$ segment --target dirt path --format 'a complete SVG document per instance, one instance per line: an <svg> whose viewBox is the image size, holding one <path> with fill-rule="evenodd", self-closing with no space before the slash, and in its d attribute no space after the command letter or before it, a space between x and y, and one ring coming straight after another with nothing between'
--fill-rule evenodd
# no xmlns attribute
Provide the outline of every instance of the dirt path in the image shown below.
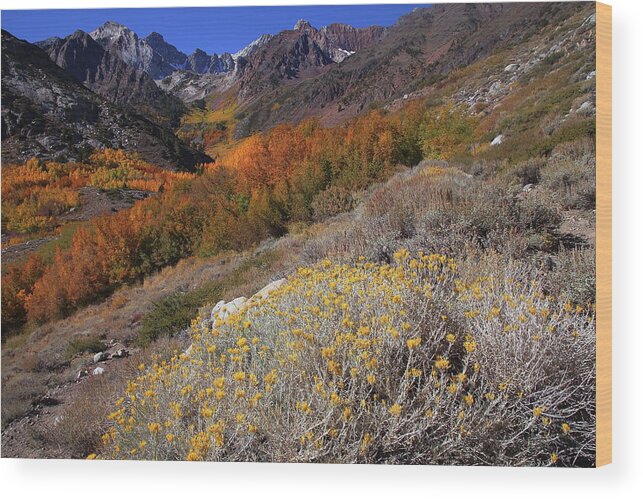
<svg viewBox="0 0 643 499"><path fill-rule="evenodd" d="M10 263L31 253L44 244L59 238L56 236L49 236L43 238L35 239L21 243L11 245L2 249L2 264Z"/></svg>
<svg viewBox="0 0 643 499"><path fill-rule="evenodd" d="M68 409L75 399L80 396L85 384L96 381L95 377L109 374L111 378L118 377L122 362L129 357L138 353L140 349L134 348L127 348L122 344L113 342L104 350L108 358L97 362L90 362L80 371L84 374L77 379L53 386L47 390L44 396L40 397L31 410L19 418L9 423L2 431L2 457L37 458L72 458L63 446L57 447L46 441L47 433L59 425L68 414ZM92 357L92 353L85 356Z"/></svg>

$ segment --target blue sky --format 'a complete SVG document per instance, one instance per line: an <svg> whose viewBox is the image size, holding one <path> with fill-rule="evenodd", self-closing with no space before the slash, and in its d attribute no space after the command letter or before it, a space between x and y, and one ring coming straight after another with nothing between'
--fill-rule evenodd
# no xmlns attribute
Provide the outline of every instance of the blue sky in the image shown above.
<svg viewBox="0 0 643 499"><path fill-rule="evenodd" d="M37 10L2 10L2 27L18 37L33 42L53 36L65 36L79 29L89 32L109 19L127 26L143 37L154 31L161 33L167 41L188 54L198 47L209 53L236 52L263 33L276 33L285 29L291 29L299 18L307 19L314 26L319 27L336 22L346 23L358 27L364 27L375 24L387 26L392 24L400 17L421 4L405 4L387 5L370 5L282 6L244 7L93 9Z"/></svg>

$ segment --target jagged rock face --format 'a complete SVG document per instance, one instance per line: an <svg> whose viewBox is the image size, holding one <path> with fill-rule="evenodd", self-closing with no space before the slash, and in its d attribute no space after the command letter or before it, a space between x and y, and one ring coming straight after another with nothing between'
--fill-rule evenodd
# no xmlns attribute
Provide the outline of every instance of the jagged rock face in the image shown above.
<svg viewBox="0 0 643 499"><path fill-rule="evenodd" d="M89 34L108 51L118 54L120 58L132 67L146 72L155 80L160 80L170 75L177 70L187 70L202 74L226 73L234 70L235 66L234 58L228 53L209 55L200 49L196 49L194 53L188 56L166 41L161 34L154 32L141 40L136 33L122 25L109 21Z"/></svg>
<svg viewBox="0 0 643 499"><path fill-rule="evenodd" d="M292 30L308 34L321 50L335 62L340 62L357 51L371 46L378 42L386 32L386 28L379 26L373 26L366 28L356 28L346 24L336 23L317 29L304 19L299 19Z"/></svg>
<svg viewBox="0 0 643 499"><path fill-rule="evenodd" d="M188 147L168 130L140 116L113 104L84 86L73 76L54 63L46 52L34 45L16 38L2 29L2 163L21 162L33 157L71 159L79 159L91 148L109 147L138 152L143 158L161 167L190 169L197 163L209 161L208 157Z"/></svg>
<svg viewBox="0 0 643 499"><path fill-rule="evenodd" d="M253 41L241 50L232 55L232 58L236 60L242 57L245 58L249 57L253 52L268 43L274 36L270 34L262 34L260 37Z"/></svg>
<svg viewBox="0 0 643 499"><path fill-rule="evenodd" d="M233 56L227 52L220 55L214 67L215 71L210 71L217 73L226 73L235 70L235 62Z"/></svg>
<svg viewBox="0 0 643 499"><path fill-rule="evenodd" d="M123 25L109 21L90 33L90 36L107 50L118 54L122 60L136 69L142 70L146 72L155 79L159 79L173 72L175 68L171 66L168 62L145 41L139 38L138 35Z"/></svg>
<svg viewBox="0 0 643 499"><path fill-rule="evenodd" d="M208 95L214 91L222 91L228 89L234 82L232 73L218 74L198 74L187 70L185 71L177 71L157 82L159 87L177 97L186 103L190 103L196 100L205 99Z"/></svg>
<svg viewBox="0 0 643 499"><path fill-rule="evenodd" d="M386 31L384 27L355 28L342 24L334 24L317 30L307 21L302 19L297 22L292 30L282 32L270 38L257 39L251 50L246 51L247 64L237 70L240 74L240 99L250 99L265 91L278 86L282 80L292 80L302 75L313 76L329 65L341 62L357 51L371 46L379 41Z"/></svg>
<svg viewBox="0 0 643 499"><path fill-rule="evenodd" d="M204 52L204 51L200 49L196 49L196 51L187 58L186 69L193 71L197 73L206 73L211 63L211 57Z"/></svg>
<svg viewBox="0 0 643 499"><path fill-rule="evenodd" d="M212 74L227 73L234 70L235 66L235 61L229 53L223 53L220 57L216 54L208 55L202 49L197 49L193 54L188 57L185 65L185 69L201 74Z"/></svg>
<svg viewBox="0 0 643 499"><path fill-rule="evenodd" d="M247 64L239 67L239 75L241 83L239 96L243 99L250 99L262 92L276 87L284 80L297 78L302 72L319 69L334 62L333 59L316 43L312 36L311 30L301 27L301 29L282 32L274 37L267 43L251 52L247 59Z"/></svg>
<svg viewBox="0 0 643 499"><path fill-rule="evenodd" d="M187 56L172 45L165 41L162 35L156 32L153 32L143 39L151 48L163 58L163 60L176 69L184 69L187 60Z"/></svg>
<svg viewBox="0 0 643 499"><path fill-rule="evenodd" d="M334 23L319 30L317 43L323 48L327 50L335 62L340 62L353 53L372 46L378 42L383 37L386 32L386 28L379 26L373 26L365 28L355 28L347 24Z"/></svg>
<svg viewBox="0 0 643 499"><path fill-rule="evenodd" d="M310 30L314 29L310 23L307 20L303 19L299 19L296 23L293 28L293 30L298 31L302 30L300 31Z"/></svg>
<svg viewBox="0 0 643 499"><path fill-rule="evenodd" d="M147 73L126 63L112 51L107 51L88 34L80 30L63 39L58 39L46 45L45 49L55 63L73 76L86 87L115 103L136 106L137 111L168 122L178 121L179 115L186 110L181 101L161 90Z"/></svg>

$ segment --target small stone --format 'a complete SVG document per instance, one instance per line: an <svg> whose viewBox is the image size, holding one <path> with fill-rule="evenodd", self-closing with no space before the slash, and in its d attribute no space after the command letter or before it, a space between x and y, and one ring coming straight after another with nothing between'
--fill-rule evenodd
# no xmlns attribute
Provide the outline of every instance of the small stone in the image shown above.
<svg viewBox="0 0 643 499"><path fill-rule="evenodd" d="M93 375L101 375L105 372L104 368L100 367L96 367L92 372Z"/></svg>
<svg viewBox="0 0 643 499"><path fill-rule="evenodd" d="M534 184L529 183L529 184L524 185L522 191L525 192L529 192L534 189Z"/></svg>
<svg viewBox="0 0 643 499"><path fill-rule="evenodd" d="M128 352L126 349L122 348L121 348L112 353L110 357L111 358L123 358L128 356Z"/></svg>
<svg viewBox="0 0 643 499"><path fill-rule="evenodd" d="M513 63L508 65L504 68L505 73L506 72L513 72L519 69L519 64Z"/></svg>

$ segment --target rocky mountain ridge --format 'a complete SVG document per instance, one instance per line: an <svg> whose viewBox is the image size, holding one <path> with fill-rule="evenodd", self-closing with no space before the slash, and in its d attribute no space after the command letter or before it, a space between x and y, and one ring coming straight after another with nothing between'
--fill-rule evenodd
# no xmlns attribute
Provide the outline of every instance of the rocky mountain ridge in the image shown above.
<svg viewBox="0 0 643 499"><path fill-rule="evenodd" d="M160 89L148 73L125 62L118 54L111 50L106 50L86 32L79 30L63 39L59 38L41 46L55 63L74 77L86 87L114 103L136 107L138 111L170 124L177 124L179 118L186 110L185 105L177 98Z"/></svg>
<svg viewBox="0 0 643 499"><path fill-rule="evenodd" d="M94 148L112 147L138 152L143 159L162 167L191 170L196 164L208 161L208 156L187 146L168 129L153 122L130 109L116 104L87 88L71 74L54 63L45 51L2 30L2 163L21 162L33 157L49 159L80 159Z"/></svg>
<svg viewBox="0 0 643 499"><path fill-rule="evenodd" d="M140 38L137 34L125 26L112 21L108 21L90 33L91 37L106 49L116 53L128 64L135 68L147 72L154 80L159 80L168 76L178 70L186 70L201 74L226 73L235 69L235 61L232 55L228 53L209 55L198 47L192 54L188 55L180 51L164 39L163 35L153 32L144 38Z"/></svg>

